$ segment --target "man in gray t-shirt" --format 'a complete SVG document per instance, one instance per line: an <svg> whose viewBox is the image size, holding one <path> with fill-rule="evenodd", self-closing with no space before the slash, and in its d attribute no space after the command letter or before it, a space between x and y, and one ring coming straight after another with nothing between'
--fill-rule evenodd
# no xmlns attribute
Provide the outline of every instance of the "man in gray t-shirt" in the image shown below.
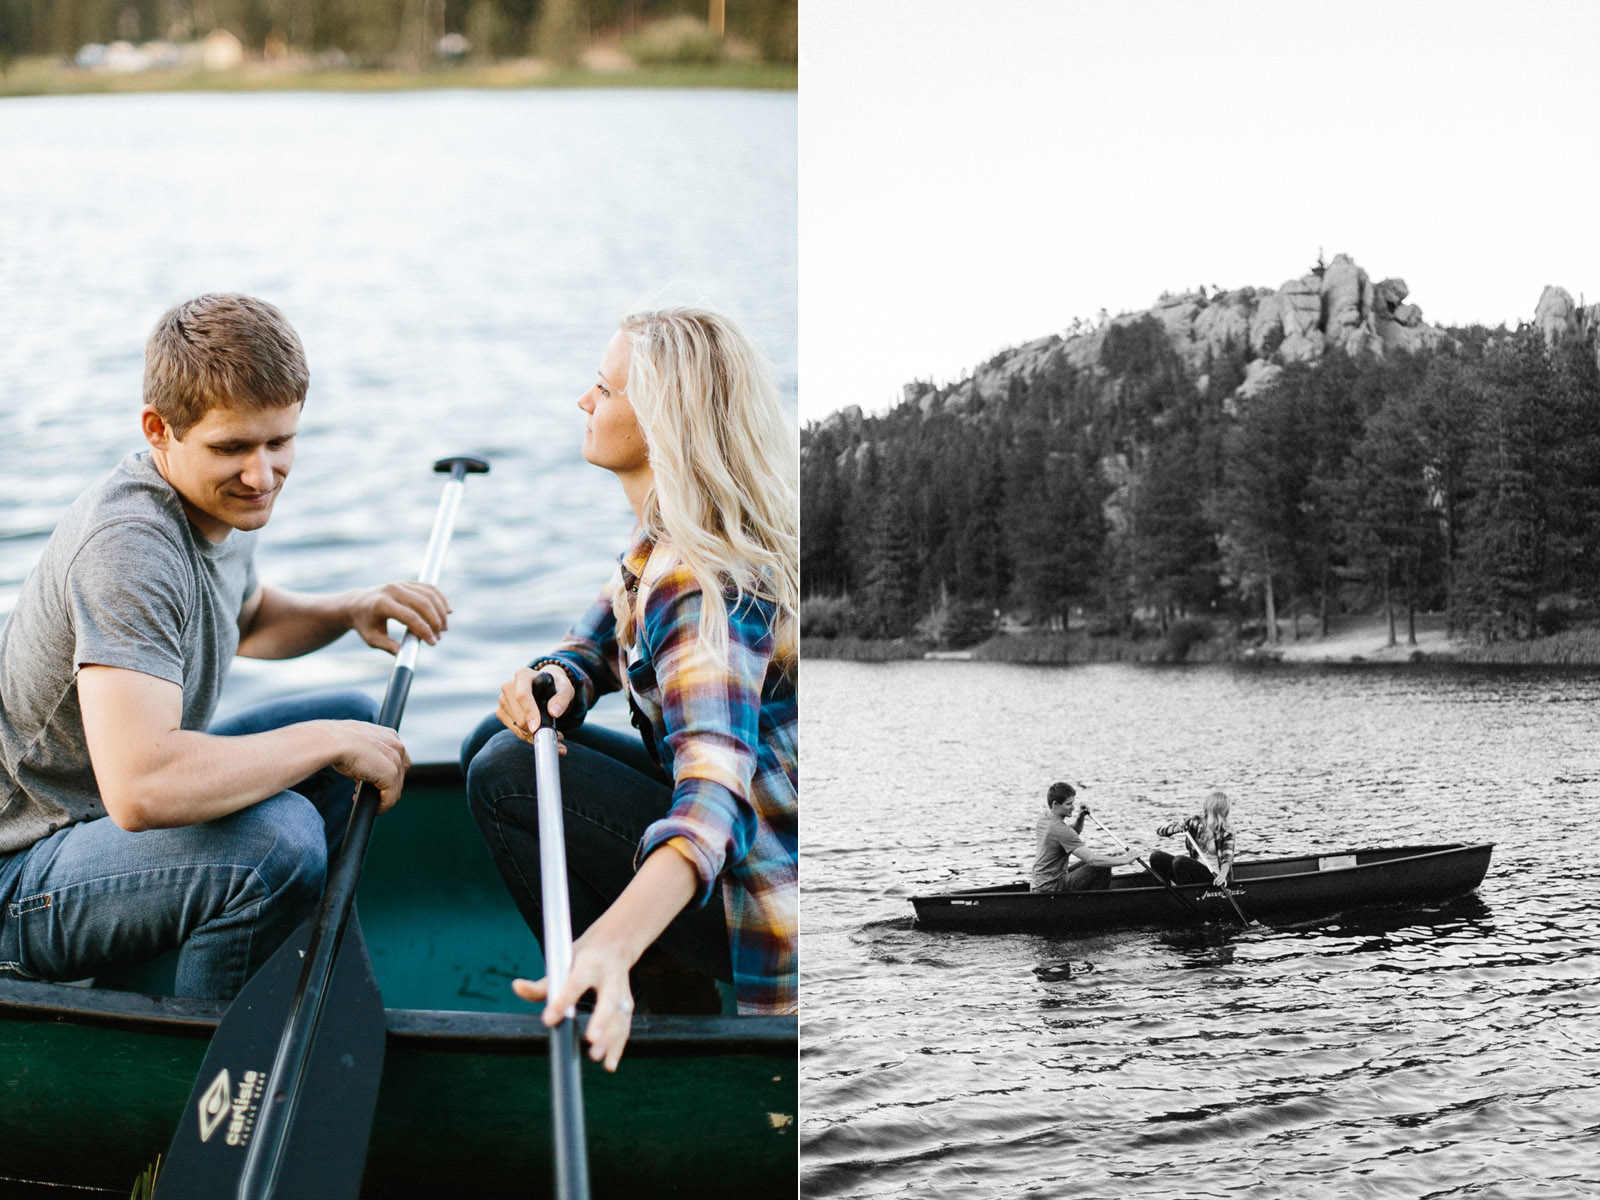
<svg viewBox="0 0 1600 1200"><path fill-rule="evenodd" d="M319 597L260 585L253 565L254 532L266 524L290 469L308 378L299 338L274 306L240 295L207 295L164 313L147 343L141 428L150 450L130 456L82 494L59 523L0 634L0 972L56 981L86 977L178 949L177 992L184 995L229 998L299 922L321 893L329 848L342 831L357 780L375 784L385 809L397 799L409 760L398 734L373 723L377 705L361 693L335 693L275 703L213 725L214 708L233 656L283 658L308 653L353 628L371 645L394 651L386 621L394 619L430 643L445 629L448 604L436 588L411 581Z"/></svg>
<svg viewBox="0 0 1600 1200"><path fill-rule="evenodd" d="M1112 867L1132 862L1135 856L1131 851L1123 855L1106 855L1088 846L1081 837L1083 822L1090 812L1086 804L1073 815L1076 789L1066 782L1057 782L1047 792L1047 812L1038 819L1035 830L1036 852L1031 885L1033 891L1046 892L1100 889L1109 886Z"/></svg>

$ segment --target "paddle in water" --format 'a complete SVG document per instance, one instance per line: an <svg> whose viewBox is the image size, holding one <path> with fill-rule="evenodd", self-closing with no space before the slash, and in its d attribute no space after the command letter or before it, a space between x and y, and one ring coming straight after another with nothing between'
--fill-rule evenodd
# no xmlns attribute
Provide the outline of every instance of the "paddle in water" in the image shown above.
<svg viewBox="0 0 1600 1200"><path fill-rule="evenodd" d="M532 690L541 718L534 740L542 905L547 996L561 989L571 970L572 938L557 735L546 705L555 692L554 681L542 671L532 679ZM550 1061L557 1196L562 1200L588 1200L589 1188L580 1055L574 1013L570 1008L550 1031Z"/></svg>
<svg viewBox="0 0 1600 1200"><path fill-rule="evenodd" d="M362 782L317 911L250 978L220 1022L155 1184L157 1200L353 1200L359 1193L381 1073L386 1035L384 1008L354 907L355 895L379 800L377 788ZM420 582L437 583L467 474L488 472L484 460L462 456L437 461L434 470L449 473L428 545ZM397 654L377 723L398 730L421 642L408 631Z"/></svg>

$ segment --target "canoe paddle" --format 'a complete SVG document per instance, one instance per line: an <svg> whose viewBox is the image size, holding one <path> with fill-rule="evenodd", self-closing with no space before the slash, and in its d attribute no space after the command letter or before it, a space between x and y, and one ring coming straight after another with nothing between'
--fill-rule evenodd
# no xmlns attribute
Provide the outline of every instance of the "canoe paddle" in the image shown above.
<svg viewBox="0 0 1600 1200"><path fill-rule="evenodd" d="M1165 886L1184 907L1197 916L1202 916L1199 909L1169 880L1154 870L1145 859L1137 856L1132 860ZM1101 831L1115 841L1126 851L1131 852L1131 848L1109 829L1090 811L1087 815Z"/></svg>
<svg viewBox="0 0 1600 1200"><path fill-rule="evenodd" d="M353 902L379 802L378 789L363 781L355 791L354 807L317 911L251 977L220 1021L156 1182L155 1200L353 1200L359 1193L380 1079L386 1036L384 1009ZM460 455L436 462L433 470L449 473L428 545L420 582L437 583L467 474L488 472L486 461ZM393 730L399 727L421 641L407 631L388 682L378 723Z"/></svg>
<svg viewBox="0 0 1600 1200"><path fill-rule="evenodd" d="M532 690L540 715L540 725L534 736L536 783L547 996L562 988L570 972L572 953L571 922L559 764L559 747L553 720L547 714L547 703L555 692L555 683L547 673L541 672L532 679ZM557 1194L560 1200L589 1200L589 1185L580 1056L574 1009L568 1008L559 1024L551 1029L549 1049Z"/></svg>

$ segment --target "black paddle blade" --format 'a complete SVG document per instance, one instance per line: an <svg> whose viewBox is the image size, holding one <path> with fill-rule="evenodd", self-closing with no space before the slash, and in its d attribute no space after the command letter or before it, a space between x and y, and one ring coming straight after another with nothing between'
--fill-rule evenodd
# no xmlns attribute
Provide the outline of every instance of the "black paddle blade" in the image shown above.
<svg viewBox="0 0 1600 1200"><path fill-rule="evenodd" d="M356 914L352 912L333 967L320 1024L313 1040L298 1109L285 1139L275 1196L280 1200L354 1200L359 1194L384 1053L386 1026L382 1001ZM309 922L299 928L247 983L219 1024L157 1180L154 1200L235 1200L251 1137L264 1106L275 1102L268 1078L300 975L312 927Z"/></svg>

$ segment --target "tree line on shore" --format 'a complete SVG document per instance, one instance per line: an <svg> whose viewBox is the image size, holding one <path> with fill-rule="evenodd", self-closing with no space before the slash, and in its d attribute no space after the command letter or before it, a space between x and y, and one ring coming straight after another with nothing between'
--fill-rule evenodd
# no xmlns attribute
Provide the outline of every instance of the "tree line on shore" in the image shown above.
<svg viewBox="0 0 1600 1200"><path fill-rule="evenodd" d="M755 48L769 62L795 62L797 0L499 0L11 0L0 0L0 59L25 55L72 56L84 43L195 39L220 28L236 35L248 51L310 54L338 51L358 65L421 65L445 34L463 34L478 57L514 57L535 54L558 61L574 61L586 46L604 36L625 37L669 18L698 18L720 36L696 39L682 33L661 53L713 53L724 32Z"/></svg>
<svg viewBox="0 0 1600 1200"><path fill-rule="evenodd" d="M1195 372L1185 367L1158 320L1147 317L1108 329L1095 365L1073 365L1059 344L1035 370L1011 370L1000 393L979 394L973 380L929 390L879 417L827 419L801 433L806 636L923 637L953 645L982 639L1002 612L1037 626L1065 631L1077 613L1093 632L1127 634L1223 620L1275 640L1280 616L1310 614L1322 627L1338 612L1386 610L1404 638L1408 614L1445 611L1450 633L1487 640L1530 638L1593 616L1600 600L1600 377L1592 335L1458 328L1440 349L1359 359L1331 350L1314 363L1288 363L1271 383L1239 395L1249 351L1228 342Z"/></svg>

